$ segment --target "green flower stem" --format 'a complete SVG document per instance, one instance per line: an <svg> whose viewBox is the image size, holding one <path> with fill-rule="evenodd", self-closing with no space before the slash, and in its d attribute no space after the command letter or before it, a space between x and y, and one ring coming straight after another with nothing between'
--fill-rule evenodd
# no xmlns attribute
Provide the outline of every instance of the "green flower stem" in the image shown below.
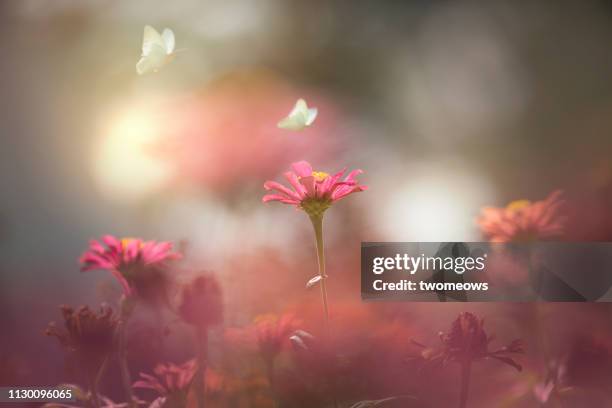
<svg viewBox="0 0 612 408"><path fill-rule="evenodd" d="M196 327L196 343L198 367L194 381L195 381L195 388L197 399L197 404L198 408L204 408L205 404L205 373L207 364L208 340L208 329L204 327Z"/></svg>
<svg viewBox="0 0 612 408"><path fill-rule="evenodd" d="M318 262L319 275L321 278L319 282L321 289L321 294L324 312L325 335L330 346L329 350L333 359L334 355L332 347L330 324L329 309L326 282L327 277L325 265L324 243L323 236L323 211L321 213L310 215L310 219L314 228ZM336 380L333 372L334 368L333 360L330 361L332 378L330 380L334 408L338 408L338 404L336 394Z"/></svg>
<svg viewBox="0 0 612 408"><path fill-rule="evenodd" d="M324 310L325 324L326 333L329 337L329 309L326 282L327 277L326 273L323 234L323 214L311 216L310 217L315 233L318 263L319 276L321 277L320 283L321 293Z"/></svg>
<svg viewBox="0 0 612 408"><path fill-rule="evenodd" d="M471 368L472 362L467 359L461 363L461 390L460 397L459 408L466 408L468 399L470 383L471 372Z"/></svg>

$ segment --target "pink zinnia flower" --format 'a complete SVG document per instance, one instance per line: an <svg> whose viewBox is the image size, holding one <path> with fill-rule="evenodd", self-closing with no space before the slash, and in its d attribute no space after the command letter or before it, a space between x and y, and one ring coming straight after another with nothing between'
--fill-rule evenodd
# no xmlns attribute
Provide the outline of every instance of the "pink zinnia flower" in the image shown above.
<svg viewBox="0 0 612 408"><path fill-rule="evenodd" d="M172 251L172 243L168 242L144 241L140 239L125 238L119 239L110 235L104 235L101 242L94 240L90 241L90 247L80 258L81 272L92 270L101 269L110 271L120 283L126 295L133 295L135 291L134 283L135 275L141 270L155 266L163 266L165 261L181 258L180 254Z"/></svg>
<svg viewBox="0 0 612 408"><path fill-rule="evenodd" d="M195 358L180 365L171 363L165 364L159 364L153 369L154 375L140 373L141 378L133 384L133 388L151 389L157 392L163 397L185 397L197 370L197 364Z"/></svg>
<svg viewBox="0 0 612 408"><path fill-rule="evenodd" d="M562 234L565 222L565 217L561 216L559 210L563 203L561 191L555 191L544 200L533 202L526 200L513 201L504 208L484 207L477 222L485 236L492 242L513 242L528 241L558 237Z"/></svg>
<svg viewBox="0 0 612 408"><path fill-rule="evenodd" d="M324 172L314 171L311 165L305 161L301 161L292 164L293 171L287 171L284 175L293 188L291 189L275 181L267 181L264 185L265 190L275 190L277 192L263 196L263 202L278 201L286 204L290 204L302 209L311 217L321 216L333 203L353 193L366 190L367 186L359 185L355 177L363 172L359 169L351 171L343 180L342 178L346 170L344 169L334 175L330 175Z"/></svg>

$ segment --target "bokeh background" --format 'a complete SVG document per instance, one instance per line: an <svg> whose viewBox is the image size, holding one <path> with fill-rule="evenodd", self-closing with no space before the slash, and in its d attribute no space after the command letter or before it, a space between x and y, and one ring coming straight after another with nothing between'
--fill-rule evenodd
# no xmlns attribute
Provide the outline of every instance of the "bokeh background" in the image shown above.
<svg viewBox="0 0 612 408"><path fill-rule="evenodd" d="M411 335L432 343L461 310L476 311L502 342L518 337L527 339L526 371L518 376L509 369L484 366L500 376L475 373L474 406L490 407L514 395L528 395L532 380L546 375L546 356L561 356L573 347L575 337L593 334L610 346L612 314L608 305L548 304L539 306L515 304L361 304L359 292L359 245L361 241L475 241L483 239L474 220L484 205L502 206L515 199L539 200L557 188L566 191L569 241L612 240L612 7L608 2L346 1L203 1L19 0L0 3L0 105L0 382L7 384L54 384L64 381L63 355L57 344L41 335L48 321L59 319L58 304L95 304L115 298L120 290L105 272L80 274L77 260L91 239L106 233L174 241L185 251L182 269L211 271L223 282L226 327L245 325L258 314L297 310L315 331L320 318L319 293L303 287L315 271L314 242L307 217L287 206L261 204L264 180L278 179L293 161L307 159L318 169L333 172L345 166L364 169L361 181L371 189L335 205L325 217L332 311L348 349L361 353L359 336L398 347L363 370L370 386L351 399L385 397L404 389L442 406L457 390L430 393L404 361ZM144 24L173 28L177 39L178 58L156 75L136 76ZM316 125L299 134L275 128L299 96L320 109ZM169 358L184 358L181 339L158 351ZM611 400L599 391L587 393L599 406L612 406ZM438 373L433 385L454 378L452 374ZM526 397L512 406L539 406ZM537 330L546 333L544 343L533 338Z"/></svg>

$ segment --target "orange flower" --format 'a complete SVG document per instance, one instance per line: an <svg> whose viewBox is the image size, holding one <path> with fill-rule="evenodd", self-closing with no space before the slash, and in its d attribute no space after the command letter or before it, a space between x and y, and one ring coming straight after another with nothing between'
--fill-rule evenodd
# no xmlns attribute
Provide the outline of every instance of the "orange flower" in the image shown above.
<svg viewBox="0 0 612 408"><path fill-rule="evenodd" d="M484 235L492 242L519 242L555 238L562 234L566 218L560 215L559 210L563 203L561 191L555 191L544 200L533 202L526 200L513 201L504 208L487 207L483 208L477 222Z"/></svg>

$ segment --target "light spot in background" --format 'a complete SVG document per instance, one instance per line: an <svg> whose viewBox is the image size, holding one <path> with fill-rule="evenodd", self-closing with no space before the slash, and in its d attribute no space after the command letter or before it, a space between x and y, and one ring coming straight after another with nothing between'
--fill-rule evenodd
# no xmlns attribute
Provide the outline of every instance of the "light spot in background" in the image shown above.
<svg viewBox="0 0 612 408"><path fill-rule="evenodd" d="M389 190L389 196L380 201L384 202L379 226L384 239L390 241L460 241L479 240L480 236L473 220L483 205L493 202L492 190L486 178L470 171L466 163L448 163L432 162L404 170L401 184Z"/></svg>
<svg viewBox="0 0 612 408"><path fill-rule="evenodd" d="M94 166L94 175L97 186L104 197L110 200L124 202L132 202L143 198L151 193L160 189L169 179L171 174L170 165L147 151L160 136L160 123L156 119L156 115L149 110L139 107L130 107L111 117L95 149Z"/></svg>

